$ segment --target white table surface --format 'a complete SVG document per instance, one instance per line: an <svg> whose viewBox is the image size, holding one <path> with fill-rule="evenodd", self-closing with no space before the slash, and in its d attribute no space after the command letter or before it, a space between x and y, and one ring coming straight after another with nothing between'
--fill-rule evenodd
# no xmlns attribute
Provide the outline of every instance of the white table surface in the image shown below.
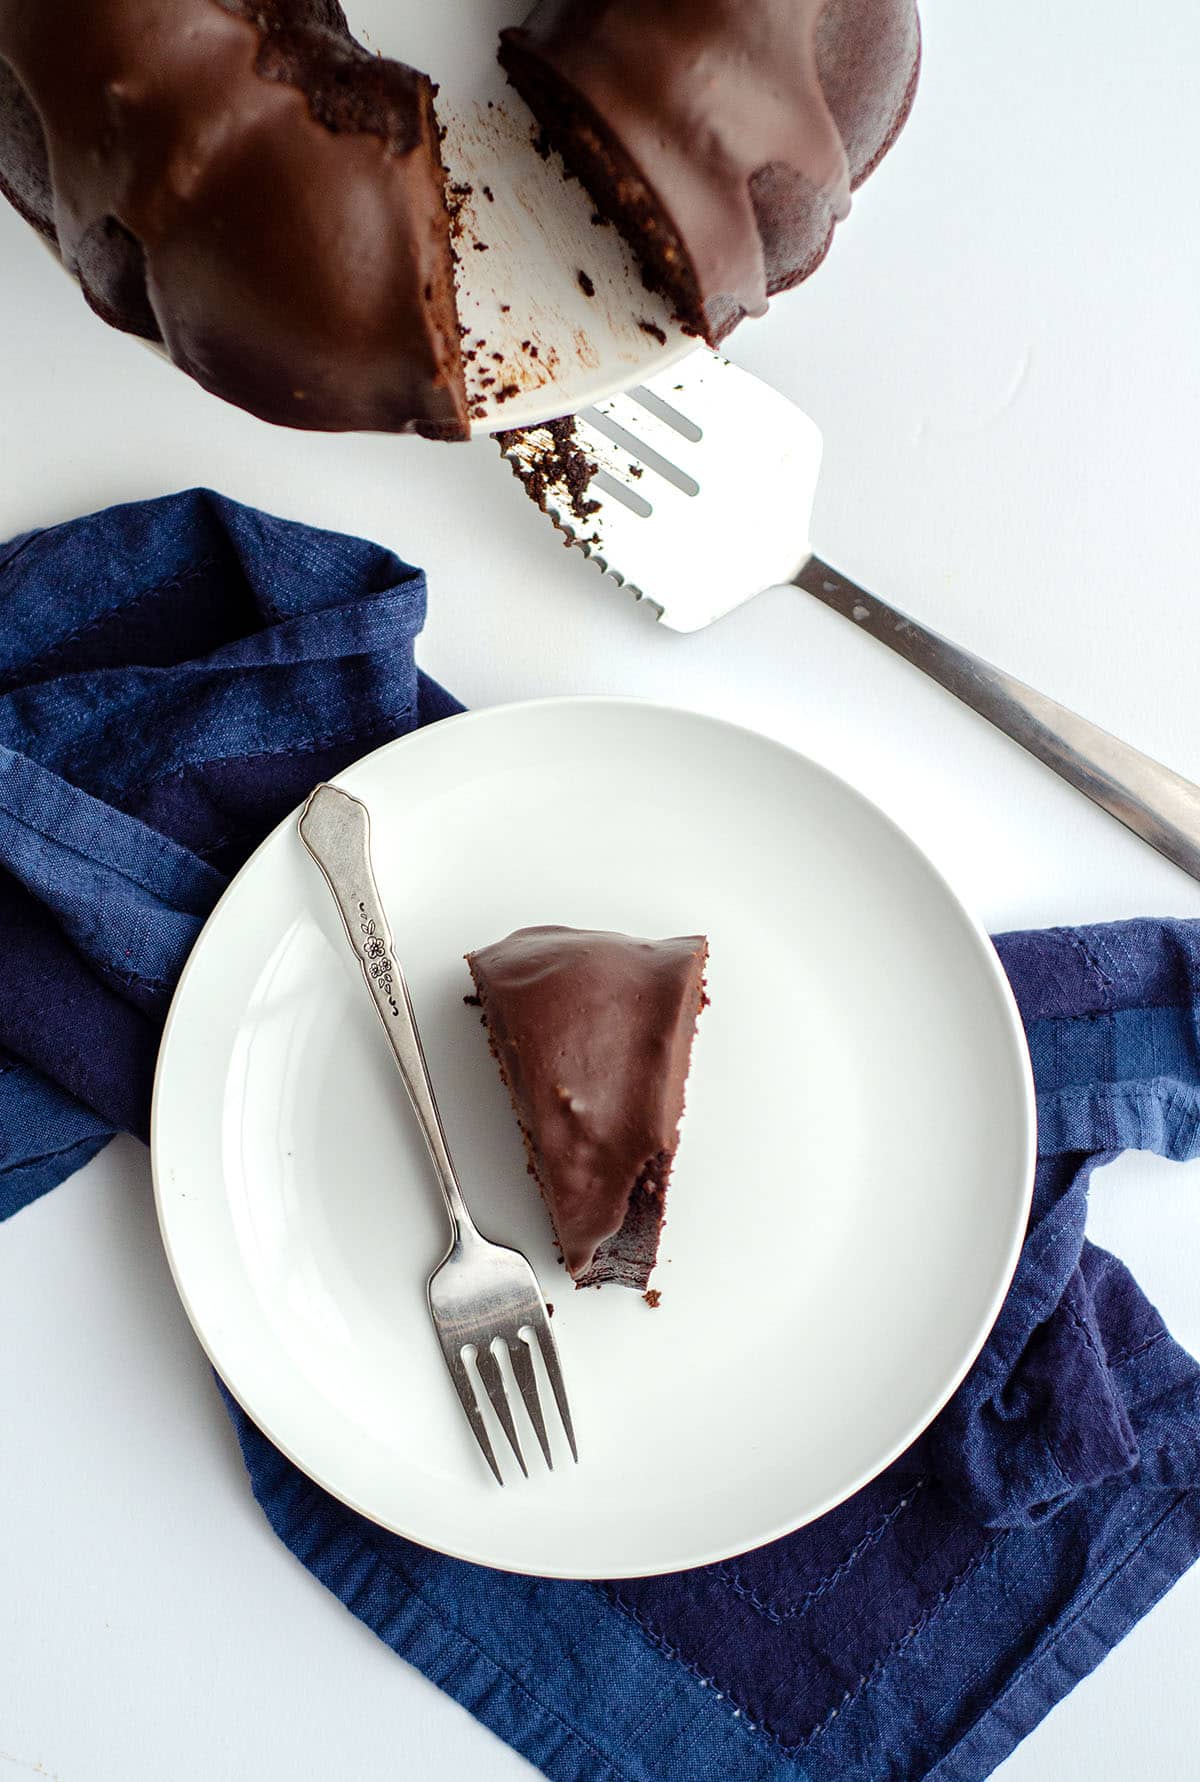
<svg viewBox="0 0 1200 1782"><path fill-rule="evenodd" d="M1114 0L1018 0L1000 9L927 0L924 86L901 144L863 194L819 277L736 337L732 355L807 405L828 442L815 534L823 554L930 622L1198 778L1200 621L1194 569L1200 452L1200 271L1192 130L1200 16L1181 0L1137 18ZM124 1140L0 1232L0 1780L38 1774L70 1782L189 1782L310 1777L512 1782L530 1768L367 1633L279 1546L253 1502L207 1367L174 1295L157 1238L145 1151ZM0 537L124 499L205 483L285 514L378 537L428 569L432 597L421 661L471 705L550 693L633 692L730 715L793 742L862 786L910 830L993 929L1159 913L1200 916L1199 888L917 675L795 592L774 591L704 635L665 634L574 553L562 552L486 441L455 448L380 438L325 439L273 431L214 401L136 346L101 327L15 216L0 205ZM1008 1782L1200 1777L1194 1695L1200 1664L1200 1568L1180 1584L998 1772ZM1200 1168L1127 1158L1097 1180L1090 1233L1129 1261L1181 1340L1200 1351Z"/></svg>

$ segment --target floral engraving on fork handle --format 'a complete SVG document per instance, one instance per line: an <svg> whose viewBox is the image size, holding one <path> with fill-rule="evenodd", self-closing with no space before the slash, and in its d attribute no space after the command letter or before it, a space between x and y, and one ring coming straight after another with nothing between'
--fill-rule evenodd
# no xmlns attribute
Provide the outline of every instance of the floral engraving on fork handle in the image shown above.
<svg viewBox="0 0 1200 1782"><path fill-rule="evenodd" d="M358 905L360 920L360 932L364 936L362 947L369 975L386 998L393 1015L399 1016L399 1008L394 996L394 967L385 942L378 933L376 920L368 915L365 903L360 901Z"/></svg>

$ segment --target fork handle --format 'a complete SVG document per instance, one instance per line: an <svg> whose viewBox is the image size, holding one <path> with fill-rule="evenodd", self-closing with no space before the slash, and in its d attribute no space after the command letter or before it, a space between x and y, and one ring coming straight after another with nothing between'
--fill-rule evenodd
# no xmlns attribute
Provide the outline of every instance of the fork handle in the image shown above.
<svg viewBox="0 0 1200 1782"><path fill-rule="evenodd" d="M793 582L907 660L992 723L1192 877L1200 880L1200 787L1072 711L923 626L866 591L814 555L800 570Z"/></svg>
<svg viewBox="0 0 1200 1782"><path fill-rule="evenodd" d="M397 1065L433 1161L453 1231L453 1245L476 1234L452 1162L403 971L395 955L393 939L374 876L370 844L370 816L365 804L336 787L322 783L310 795L299 822L300 838L321 871L337 905L348 940L358 960L366 986L385 1029Z"/></svg>

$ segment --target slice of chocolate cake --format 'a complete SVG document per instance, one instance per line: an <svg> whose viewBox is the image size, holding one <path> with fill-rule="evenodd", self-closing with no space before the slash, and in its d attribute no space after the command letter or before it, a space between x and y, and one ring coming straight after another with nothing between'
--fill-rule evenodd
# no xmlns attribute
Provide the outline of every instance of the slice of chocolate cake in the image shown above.
<svg viewBox="0 0 1200 1782"><path fill-rule="evenodd" d="M466 956L486 1027L526 1143L532 1171L546 1203L565 1265L579 1287L614 1282L642 1290L656 1260L697 1018L703 1005L707 941L702 935L649 941L616 933L533 926Z"/></svg>

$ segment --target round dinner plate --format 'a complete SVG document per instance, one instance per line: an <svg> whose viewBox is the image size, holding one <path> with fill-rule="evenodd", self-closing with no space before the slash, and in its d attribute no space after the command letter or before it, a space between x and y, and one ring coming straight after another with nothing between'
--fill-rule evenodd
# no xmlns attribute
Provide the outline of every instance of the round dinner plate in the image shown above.
<svg viewBox="0 0 1200 1782"><path fill-rule="evenodd" d="M832 773L771 740L702 716L631 701L579 699L500 707L448 720L375 751L337 778L371 808L377 870L464 1188L484 1233L527 1253L552 1304L581 1458L497 1488L469 1434L429 1322L424 1284L447 1239L440 1197L399 1079L327 889L289 819L267 839L230 887L193 950L168 1019L155 1090L152 1149L159 1217L175 1280L203 1346L248 1415L314 1480L374 1521L432 1547L495 1567L557 1576L618 1578L714 1562L792 1530L849 1496L909 1445L947 1399L981 1347L1009 1284L1027 1221L1035 1150L1034 1091L1018 1013L991 943L918 849L886 816ZM555 1256L547 1217L526 1171L521 1140L474 1008L463 953L529 924L710 936L709 1007L701 1018L651 1309L628 1289L575 1292Z"/></svg>

